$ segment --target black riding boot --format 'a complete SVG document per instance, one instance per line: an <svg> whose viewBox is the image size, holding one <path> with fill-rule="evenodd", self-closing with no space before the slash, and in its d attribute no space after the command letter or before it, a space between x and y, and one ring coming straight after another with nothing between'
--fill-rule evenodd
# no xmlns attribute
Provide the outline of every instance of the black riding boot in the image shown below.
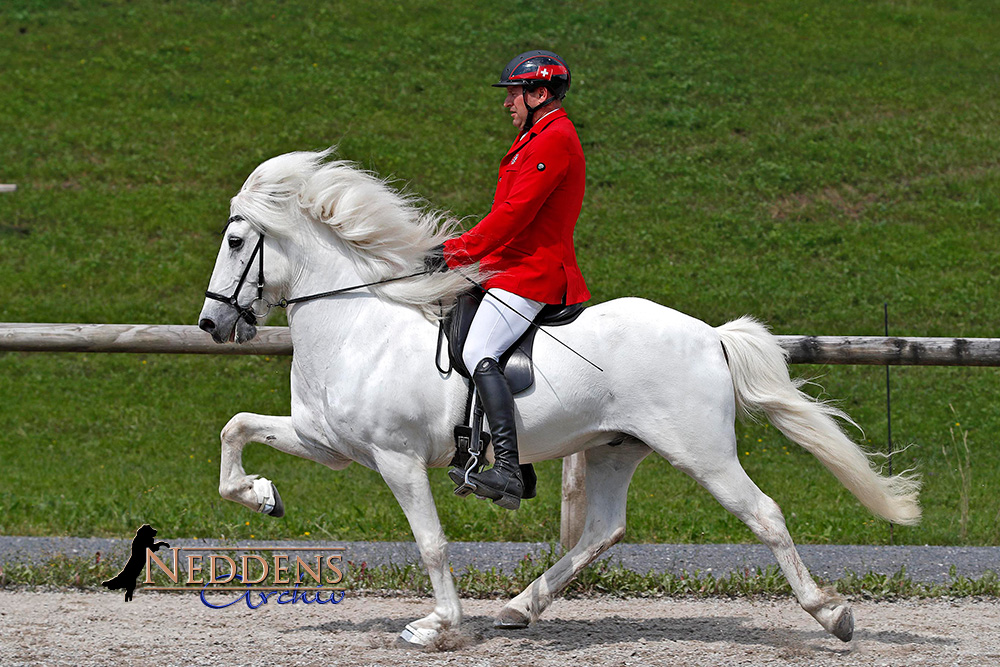
<svg viewBox="0 0 1000 667"><path fill-rule="evenodd" d="M473 374L473 380L489 424L494 450L495 461L493 467L479 474L472 474L468 477L477 485L476 495L490 498L501 508L517 510L524 493L524 486L519 463L514 412L514 399L506 379L497 361L488 358L479 362Z"/></svg>

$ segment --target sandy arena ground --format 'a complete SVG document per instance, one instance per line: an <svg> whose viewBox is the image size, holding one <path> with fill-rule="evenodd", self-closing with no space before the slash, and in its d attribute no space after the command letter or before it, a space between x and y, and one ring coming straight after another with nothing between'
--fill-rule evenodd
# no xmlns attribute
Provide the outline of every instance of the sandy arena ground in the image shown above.
<svg viewBox="0 0 1000 667"><path fill-rule="evenodd" d="M347 596L339 605L267 604L253 611L243 603L219 610L204 606L196 595L150 593L139 590L127 605L120 593L0 591L0 665L341 665L362 666L429 665L530 667L578 665L907 665L1000 665L1000 601L944 600L885 603L855 602L856 634L848 645L828 635L792 600L591 599L558 600L531 629L517 631L494 631L491 620L503 601L466 600L464 626L431 651L397 647L396 636L407 622L428 613L433 603L428 599Z"/></svg>

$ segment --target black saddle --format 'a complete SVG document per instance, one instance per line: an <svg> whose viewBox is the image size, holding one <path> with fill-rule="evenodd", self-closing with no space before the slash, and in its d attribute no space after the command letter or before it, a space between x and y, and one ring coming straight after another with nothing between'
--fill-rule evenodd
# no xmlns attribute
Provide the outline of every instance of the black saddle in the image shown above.
<svg viewBox="0 0 1000 667"><path fill-rule="evenodd" d="M534 320L535 326L529 327L525 334L500 358L500 364L514 395L529 389L534 383L532 352L534 339L539 326L558 326L571 323L579 317L585 308L582 303L570 305L546 305ZM474 316L485 295L485 291L477 286L462 294L452 309L443 319L440 326L437 364L440 371L446 374L450 369L443 368L441 362L441 349L446 338L450 367L464 377L471 379L471 374L464 364L463 357L464 344Z"/></svg>

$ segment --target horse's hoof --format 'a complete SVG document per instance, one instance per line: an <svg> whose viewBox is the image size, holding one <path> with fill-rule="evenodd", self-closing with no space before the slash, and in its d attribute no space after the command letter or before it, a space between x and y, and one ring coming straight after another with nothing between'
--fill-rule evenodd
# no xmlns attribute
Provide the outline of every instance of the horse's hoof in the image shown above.
<svg viewBox="0 0 1000 667"><path fill-rule="evenodd" d="M844 642L849 642L853 639L854 625L854 621L853 612L850 607L843 606L834 623L831 632L834 636Z"/></svg>
<svg viewBox="0 0 1000 667"><path fill-rule="evenodd" d="M412 623L406 626L397 640L397 644L410 648L419 648L428 646L438 636L438 631L430 628L415 627Z"/></svg>
<svg viewBox="0 0 1000 667"><path fill-rule="evenodd" d="M508 607L504 607L494 621L494 627L500 629L522 629L528 627L530 620L525 614Z"/></svg>
<svg viewBox="0 0 1000 667"><path fill-rule="evenodd" d="M273 483L271 485L271 490L273 497L274 507L268 515L275 518L280 518L284 516L285 510L281 497Z"/></svg>
<svg viewBox="0 0 1000 667"><path fill-rule="evenodd" d="M279 494L274 484L265 478L259 477L254 482L253 489L260 503L258 511L263 514L277 518L284 517L284 506Z"/></svg>

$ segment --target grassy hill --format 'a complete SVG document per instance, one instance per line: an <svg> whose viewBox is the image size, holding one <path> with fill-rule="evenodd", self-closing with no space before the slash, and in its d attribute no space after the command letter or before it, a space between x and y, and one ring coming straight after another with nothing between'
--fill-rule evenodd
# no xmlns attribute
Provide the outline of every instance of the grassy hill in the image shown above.
<svg viewBox="0 0 1000 667"><path fill-rule="evenodd" d="M748 312L768 321L778 334L881 334L884 302L897 336L998 336L1000 144L1000 26L987 2L733 2L535 3L383 2L347 3L58 2L10 0L0 10L0 182L17 183L17 193L0 193L0 321L195 323L231 197L258 162L282 152L339 145L339 154L398 181L436 206L473 219L488 210L497 162L513 137L500 92L489 87L509 58L527 48L551 48L568 59L575 75L567 105L588 154L588 193L576 236L579 258L596 302L630 294L650 298L716 324ZM355 465L340 474L251 445L246 466L277 481L290 512L284 521L265 520L217 497L218 431L235 412L288 413L288 360L0 353L0 533L130 535L139 521L151 521L166 535L407 539L409 528L378 476ZM923 526L895 531L896 542L1000 545L998 369L893 369L893 429L897 442L913 444L893 466L916 466L925 477ZM793 537L802 542L885 542L888 526L872 519L816 461L760 424L739 427L747 471L784 508ZM683 475L652 459L641 466L631 491L628 539L635 541L746 541L753 536ZM453 496L443 470L433 475L440 509L452 539L552 540L558 538L559 464L541 466L541 497L514 514ZM883 368L800 367L857 418L873 448L885 447L885 376Z"/></svg>

